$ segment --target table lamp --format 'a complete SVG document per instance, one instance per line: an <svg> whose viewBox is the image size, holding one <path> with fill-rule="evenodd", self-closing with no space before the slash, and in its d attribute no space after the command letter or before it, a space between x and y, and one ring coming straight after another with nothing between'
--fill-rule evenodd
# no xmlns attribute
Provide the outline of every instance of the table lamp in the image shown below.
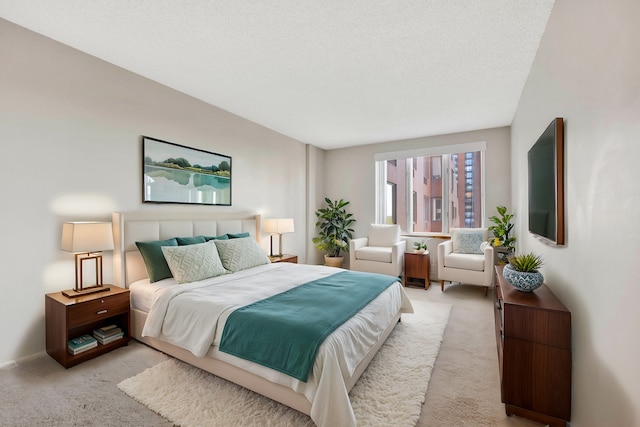
<svg viewBox="0 0 640 427"><path fill-rule="evenodd" d="M102 222L69 222L63 224L61 249L65 251L74 253L75 261L75 288L63 291L64 295L71 298L97 292L108 291L109 287L103 287L102 262L102 251L114 249L112 227L112 223ZM89 260L95 260L95 283L85 288L83 278L83 262Z"/></svg>
<svg viewBox="0 0 640 427"><path fill-rule="evenodd" d="M294 232L294 220L291 218L287 218L283 219L265 219L264 224L264 231L271 234L270 247L270 256L274 257L275 256L280 257L283 255L282 248L282 234ZM273 238L275 235L279 235L279 253L274 255L273 250Z"/></svg>

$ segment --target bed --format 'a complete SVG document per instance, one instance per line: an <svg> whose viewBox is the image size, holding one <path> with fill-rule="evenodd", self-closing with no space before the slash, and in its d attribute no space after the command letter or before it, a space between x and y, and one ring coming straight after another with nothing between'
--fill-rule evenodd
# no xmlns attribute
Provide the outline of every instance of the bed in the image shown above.
<svg viewBox="0 0 640 427"><path fill-rule="evenodd" d="M114 212L112 216L114 235L114 283L131 289L131 334L133 338L167 354L307 414L319 426L356 426L355 416L348 397L349 392L400 319L401 314L414 311L401 284L395 280L363 308L333 331L319 347L311 369L304 380L268 367L263 363L255 363L220 350L220 342L227 319L242 306L318 280L330 280L337 273L352 274L343 270L330 267L287 263L262 263L232 273L180 284L172 277L151 282L136 242L155 242L180 236L185 239L197 236L237 236L245 243L260 247L261 235L261 219L259 215L247 213L175 212L140 211L136 212ZM203 301L212 299L216 309L206 308ZM194 327L188 322L205 326L206 332ZM179 311L181 307L190 307L188 315ZM220 249L231 244L216 242ZM195 315L212 317L190 318Z"/></svg>

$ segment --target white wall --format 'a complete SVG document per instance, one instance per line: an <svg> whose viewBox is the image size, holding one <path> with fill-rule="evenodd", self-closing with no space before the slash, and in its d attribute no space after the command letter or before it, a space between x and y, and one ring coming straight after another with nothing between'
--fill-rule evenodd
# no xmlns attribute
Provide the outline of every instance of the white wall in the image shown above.
<svg viewBox="0 0 640 427"><path fill-rule="evenodd" d="M375 167L374 155L378 153L402 151L428 147L486 141L487 145L485 160L485 201L486 205L485 222L489 216L496 214L495 207L499 205L510 206L510 175L510 142L509 127L491 129L389 142L326 151L325 156L325 170L324 183L327 196L333 200L342 198L350 202L350 212L356 213L355 237L365 237L370 224L375 222Z"/></svg>
<svg viewBox="0 0 640 427"><path fill-rule="evenodd" d="M307 171L308 175L307 202L307 220L306 237L305 241L307 245L307 263L312 264L324 264L323 254L315 248L312 239L316 235L317 231L315 225L317 221L316 210L324 205L324 201L325 193L323 176L325 172L325 164L324 162L326 151L311 145L307 145Z"/></svg>
<svg viewBox="0 0 640 427"><path fill-rule="evenodd" d="M548 246L529 235L525 215L517 216L516 227L519 250L542 253L546 263L543 270L547 284L572 312L573 332L573 403L572 426L631 426L640 424L640 370L637 359L640 352L638 289L640 254L640 205L638 173L640 150L640 3L634 0L598 1L563 0L556 2L512 125L512 165L513 175L512 198L516 213L527 212L527 151L554 117L565 117L565 168L567 245L561 248Z"/></svg>
<svg viewBox="0 0 640 427"><path fill-rule="evenodd" d="M44 294L73 287L74 276L73 255L59 250L62 222L77 220L110 220L112 210L172 210L249 211L261 213L264 217L292 217L301 231L283 236L285 251L297 254L303 262L306 256L307 184L306 165L306 145L231 114L0 19L0 118L2 209L0 256L3 278L0 282L0 364L45 351ZM233 180L232 207L143 204L141 192L141 134L193 147L232 156ZM106 251L104 265L105 283L112 279L111 253ZM269 238L263 236L266 251Z"/></svg>

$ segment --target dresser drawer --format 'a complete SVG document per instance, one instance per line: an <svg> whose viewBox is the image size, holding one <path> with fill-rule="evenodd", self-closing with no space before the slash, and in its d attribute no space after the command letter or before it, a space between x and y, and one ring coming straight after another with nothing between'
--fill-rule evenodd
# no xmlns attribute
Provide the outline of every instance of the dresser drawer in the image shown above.
<svg viewBox="0 0 640 427"><path fill-rule="evenodd" d="M98 321L119 314L128 312L130 302L128 293L123 293L117 295L109 296L85 302L68 307L68 327L72 327Z"/></svg>

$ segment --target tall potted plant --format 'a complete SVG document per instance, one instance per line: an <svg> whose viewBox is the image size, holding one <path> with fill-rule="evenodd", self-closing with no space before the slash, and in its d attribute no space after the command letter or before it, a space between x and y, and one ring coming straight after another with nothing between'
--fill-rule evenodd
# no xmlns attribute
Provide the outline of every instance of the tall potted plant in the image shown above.
<svg viewBox="0 0 640 427"><path fill-rule="evenodd" d="M498 256L499 261L506 263L509 256L513 254L515 247L514 248L515 237L511 237L510 233L514 225L511 222L514 215L507 212L507 208L504 206L497 206L498 216L494 215L489 218L495 225L489 226L488 231L492 232L494 237L490 241L491 245L495 247L496 252Z"/></svg>
<svg viewBox="0 0 640 427"><path fill-rule="evenodd" d="M316 248L326 253L325 258L325 265L342 267L343 263L343 258L340 253L349 251L349 239L351 239L354 231L351 227L356 222L352 214L347 212L345 208L350 202L342 199L333 201L325 197L327 208L318 209L315 213L317 218L316 227L319 228L319 234L315 237L312 240Z"/></svg>

